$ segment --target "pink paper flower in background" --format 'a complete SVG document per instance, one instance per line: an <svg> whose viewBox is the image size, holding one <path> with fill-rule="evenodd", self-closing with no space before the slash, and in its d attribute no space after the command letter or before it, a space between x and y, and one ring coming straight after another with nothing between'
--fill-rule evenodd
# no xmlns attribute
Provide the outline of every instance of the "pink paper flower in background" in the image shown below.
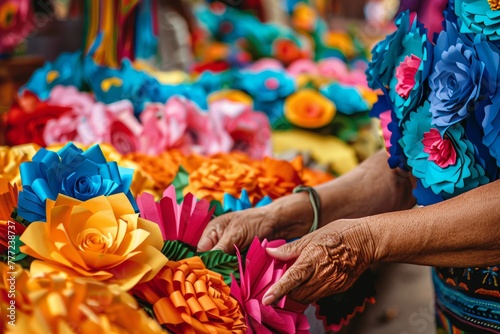
<svg viewBox="0 0 500 334"><path fill-rule="evenodd" d="M315 62L309 59L300 59L293 62L293 63L288 66L287 71L292 76L296 77L302 74L313 75L313 76L321 74Z"/></svg>
<svg viewBox="0 0 500 334"><path fill-rule="evenodd" d="M103 122L108 122L107 131L104 136L104 142L111 144L117 149L117 151L123 154L140 151L141 145L139 138L143 132L143 127L135 117L132 103L127 100L122 100L106 106L106 116Z"/></svg>
<svg viewBox="0 0 500 334"><path fill-rule="evenodd" d="M391 115L391 110L387 110L387 111L380 113L379 119L380 117L382 133L386 150L389 151L389 148L392 146L391 141L391 132L388 128L389 124L392 120Z"/></svg>
<svg viewBox="0 0 500 334"><path fill-rule="evenodd" d="M359 86L368 88L365 71L361 68L349 69L345 62L339 59L335 58L326 58L328 59L321 60L318 64L318 68L321 74L326 77L332 79L336 80L343 84L355 86Z"/></svg>
<svg viewBox="0 0 500 334"><path fill-rule="evenodd" d="M396 91L402 98L407 99L410 93L416 85L415 76L421 64L421 59L413 54L410 56L405 57L404 61L397 67L396 72L396 77L398 81L396 87Z"/></svg>
<svg viewBox="0 0 500 334"><path fill-rule="evenodd" d="M141 213L141 217L154 222L158 224L162 233L164 240L180 241L190 245L196 247L203 231L211 219L214 212L215 208L210 209L210 203L204 199L199 201L190 193L188 193L181 204L177 204L176 193L175 187L172 185L166 189L160 202L155 202L153 195L148 193L144 193L137 197L137 203Z"/></svg>
<svg viewBox="0 0 500 334"><path fill-rule="evenodd" d="M143 133L140 139L145 143L142 146L142 153L155 155L159 154L167 149L178 146L187 129L187 116L186 101L181 98L174 96L168 100L166 104L157 103L149 104L141 114L140 119L143 126Z"/></svg>
<svg viewBox="0 0 500 334"><path fill-rule="evenodd" d="M53 105L61 107L70 107L72 109L56 119L52 119L48 121L43 134L44 140L47 145L58 143L64 143L72 141L84 144L91 144L97 142L101 142L100 137L92 136L87 136L88 129L86 124L88 119L95 115L93 109L96 103L94 99L90 94L81 92L77 88L70 86L56 86L53 89L47 102L49 105Z"/></svg>
<svg viewBox="0 0 500 334"><path fill-rule="evenodd" d="M250 71L260 72L266 70L271 70L275 69L280 70L284 69L282 64L279 60L272 58L263 58L255 62L248 67L246 69Z"/></svg>
<svg viewBox="0 0 500 334"><path fill-rule="evenodd" d="M221 121L226 132L230 135L233 142L232 150L245 152L254 159L261 159L272 154L271 131L269 120L265 114L253 111L248 104L226 100L219 100L210 104L209 109L209 113L213 119L216 119Z"/></svg>
<svg viewBox="0 0 500 334"><path fill-rule="evenodd" d="M282 277L288 267L288 263L276 260L267 254L266 248L271 247L278 247L285 243L285 241L261 242L256 237L250 247L247 254L245 265L243 265L241 255L237 249L237 253L239 262L240 278L240 284L233 278L231 286L231 294L240 304L245 314L246 322L248 327L247 333L256 333L260 334L275 333L284 333L288 334L299 333L309 333L309 324L307 318L303 313L304 309L294 305L284 297L276 306L264 306L262 303L262 298L267 290Z"/></svg>
<svg viewBox="0 0 500 334"><path fill-rule="evenodd" d="M5 0L0 2L0 37L0 54L7 54L13 52L16 47L28 37L32 30L36 28L36 24L30 21L33 16L32 5L30 0Z"/></svg>
<svg viewBox="0 0 500 334"><path fill-rule="evenodd" d="M456 163L457 155L454 147L452 141L448 138L442 138L438 130L432 127L429 132L424 133L424 137L422 141L424 148L424 152L429 154L428 160L433 161L441 168L445 168Z"/></svg>

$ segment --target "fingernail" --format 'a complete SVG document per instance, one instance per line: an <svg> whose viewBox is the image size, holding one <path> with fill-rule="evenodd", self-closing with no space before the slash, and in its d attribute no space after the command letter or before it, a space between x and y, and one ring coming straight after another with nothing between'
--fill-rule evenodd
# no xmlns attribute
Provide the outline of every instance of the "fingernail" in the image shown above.
<svg viewBox="0 0 500 334"><path fill-rule="evenodd" d="M274 300L275 296L272 294L264 296L263 301L262 299L262 304L266 306L271 305Z"/></svg>

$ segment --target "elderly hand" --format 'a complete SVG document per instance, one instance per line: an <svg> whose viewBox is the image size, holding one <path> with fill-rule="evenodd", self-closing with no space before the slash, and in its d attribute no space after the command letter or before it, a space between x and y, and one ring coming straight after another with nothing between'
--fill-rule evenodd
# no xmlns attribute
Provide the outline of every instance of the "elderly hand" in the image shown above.
<svg viewBox="0 0 500 334"><path fill-rule="evenodd" d="M297 258L296 262L289 268L280 280L271 287L263 297L263 305L269 305L287 295L294 300L304 304L308 304L321 298L337 293L346 291L373 262L375 255L375 247L368 225L358 220L340 220L332 223L298 240L275 249L267 249L268 253L277 259L285 261Z"/></svg>
<svg viewBox="0 0 500 334"><path fill-rule="evenodd" d="M234 245L241 249L250 245L250 244L257 235L260 239L267 238L268 240L281 239L288 239L300 237L307 233L311 226L313 217L312 208L306 193L301 193L288 196L282 198L265 207L255 208L243 211L231 213L221 216L211 221L207 226L198 244L198 251L221 250L227 253L235 253Z"/></svg>

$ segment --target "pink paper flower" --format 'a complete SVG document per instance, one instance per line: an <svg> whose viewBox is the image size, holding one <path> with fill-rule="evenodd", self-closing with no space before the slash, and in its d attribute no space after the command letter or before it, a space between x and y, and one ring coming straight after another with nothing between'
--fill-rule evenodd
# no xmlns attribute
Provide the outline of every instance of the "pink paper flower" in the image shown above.
<svg viewBox="0 0 500 334"><path fill-rule="evenodd" d="M143 127L137 120L134 115L134 111L132 103L127 100L122 100L106 106L106 115L103 121L110 125L107 127L107 131L104 136L104 142L108 143L114 146L120 153L125 154L139 151L141 147L140 137L143 132Z"/></svg>
<svg viewBox="0 0 500 334"><path fill-rule="evenodd" d="M406 100L416 83L415 80L415 76L420 66L421 62L420 58L412 54L411 56L406 56L404 61L397 67L396 72L396 77L398 81L396 88L396 93Z"/></svg>
<svg viewBox="0 0 500 334"><path fill-rule="evenodd" d="M196 247L203 231L211 219L214 212L215 208L210 209L210 203L204 199L199 201L190 193L188 193L181 204L177 204L176 193L175 187L172 185L165 190L162 198L159 203L155 201L153 195L148 193L144 193L137 197L137 203L141 213L141 217L154 222L159 225L164 240L180 241L190 245Z"/></svg>
<svg viewBox="0 0 500 334"><path fill-rule="evenodd" d="M389 124L392 120L391 115L391 110L388 110L379 114L381 115L379 116L381 124L383 138L384 140L384 144L387 151L389 152L389 149L392 145L390 140L391 136L391 132L388 128Z"/></svg>
<svg viewBox="0 0 500 334"><path fill-rule="evenodd" d="M263 58L259 60L258 60L248 67L246 69L251 71L260 72L266 70L271 70L275 69L279 70L283 69L283 66L281 62L273 58Z"/></svg>
<svg viewBox="0 0 500 334"><path fill-rule="evenodd" d="M293 63L288 66L287 71L292 76L296 77L302 74L313 75L313 76L321 74L320 73L320 72L316 64L316 63L311 60L307 59L300 59L293 62Z"/></svg>
<svg viewBox="0 0 500 334"><path fill-rule="evenodd" d="M245 152L254 159L261 159L272 154L271 131L271 127L267 116L262 113L253 111L248 104L226 100L218 100L209 105L209 110L210 116L214 119L222 122L224 129L231 137L233 144L232 150Z"/></svg>
<svg viewBox="0 0 500 334"><path fill-rule="evenodd" d="M349 69L345 62L339 59L335 58L328 58L319 62L318 65L319 72L324 76L331 79L336 80L343 84L355 86L359 86L368 88L365 71L361 68Z"/></svg>
<svg viewBox="0 0 500 334"><path fill-rule="evenodd" d="M0 38L0 54L10 53L22 42L26 39L35 28L37 28L36 23L30 20L33 16L32 5L30 0L5 0L0 2L0 34L3 38Z"/></svg>
<svg viewBox="0 0 500 334"><path fill-rule="evenodd" d="M262 303L262 298L267 290L282 277L288 267L288 263L276 260L267 254L266 247L278 247L286 242L284 241L278 241L268 242L265 239L261 244L256 237L248 250L245 266L243 266L242 259L239 251L237 251L239 262L240 278L240 284L233 278L231 286L231 294L240 304L245 314L245 318L248 326L247 333L256 333L260 334L275 333L285 333L289 334L298 333L309 333L309 324L307 318L303 313L304 309L298 307L284 297L276 306L264 306Z"/></svg>
<svg viewBox="0 0 500 334"><path fill-rule="evenodd" d="M442 138L438 130L432 127L429 132L424 133L424 137L422 141L424 148L424 152L429 154L428 160L433 161L441 168L445 168L456 163L457 156L455 149L451 140L447 138Z"/></svg>

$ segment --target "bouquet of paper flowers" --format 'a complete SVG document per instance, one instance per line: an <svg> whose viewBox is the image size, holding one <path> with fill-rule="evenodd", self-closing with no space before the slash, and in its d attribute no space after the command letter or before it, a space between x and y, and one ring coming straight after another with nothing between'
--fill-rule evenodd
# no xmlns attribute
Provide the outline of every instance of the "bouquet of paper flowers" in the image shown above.
<svg viewBox="0 0 500 334"><path fill-rule="evenodd" d="M196 247L204 228L214 215L269 204L273 199L288 193L298 184L314 184L299 167L283 161L273 160L258 162L268 166L261 171L242 156L237 164L220 156L210 158L196 157L204 162L189 162L188 156L182 164L193 171L189 174L183 167L174 185L167 186L160 196L137 189L144 176L133 176L141 168L135 164L136 170L125 167L127 160L111 147L94 145L84 151L70 143L63 147L41 148L31 145L2 149L0 184L0 252L4 262L0 262L0 300L2 316L0 327L4 333L110 333L158 333L168 331L176 333L308 333L309 324L303 312L306 306L284 299L276 306L262 306L261 299L266 290L283 275L290 264L272 259L265 251L265 247L277 247L286 241L262 242L256 239L249 248L230 256L220 251L198 252ZM363 296L347 309L343 305L341 317L332 325L339 326L372 299ZM342 300L342 296L337 296L335 302ZM272 172L273 165L280 170ZM198 174L207 174L200 179Z"/></svg>

